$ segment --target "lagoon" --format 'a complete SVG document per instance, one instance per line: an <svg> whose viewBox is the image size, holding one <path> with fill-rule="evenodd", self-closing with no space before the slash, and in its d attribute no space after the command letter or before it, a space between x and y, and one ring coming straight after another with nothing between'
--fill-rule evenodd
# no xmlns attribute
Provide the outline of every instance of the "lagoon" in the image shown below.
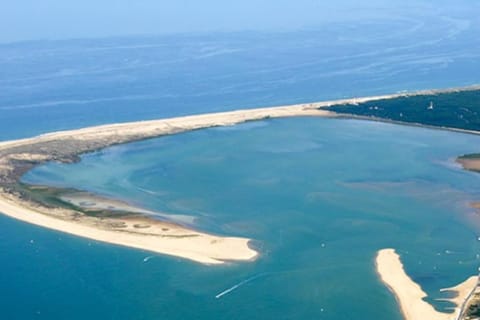
<svg viewBox="0 0 480 320"><path fill-rule="evenodd" d="M264 318L298 318L349 319L354 315L360 319L381 318L388 314L391 319L401 319L395 299L380 282L376 274L373 261L377 250L393 246L401 255L408 273L430 294L429 299L440 309L449 306L432 300L443 296L437 290L455 284L475 273L478 265L478 222L468 202L479 198L480 178L461 169L452 162L457 155L470 152L480 138L476 136L430 129L364 121L315 118L294 118L253 122L232 127L207 129L113 147L83 156L81 163L70 165L52 163L38 167L23 177L26 182L82 189L125 200L150 210L195 217L194 227L214 233L252 238L261 255L255 262L238 263L217 267L208 267L178 259L159 256L145 260L150 254L122 248L105 250L111 246L61 235L61 239L84 242L84 248L105 256L122 255L121 263L112 263L115 276L104 270L91 273L92 279L104 290L113 289L122 301L132 292L136 292L135 303L113 308L126 315L140 308L151 317L184 318L250 319L261 313ZM128 284L112 280L123 273L128 274ZM151 292L151 285L161 289ZM98 292L98 299L108 299Z"/></svg>

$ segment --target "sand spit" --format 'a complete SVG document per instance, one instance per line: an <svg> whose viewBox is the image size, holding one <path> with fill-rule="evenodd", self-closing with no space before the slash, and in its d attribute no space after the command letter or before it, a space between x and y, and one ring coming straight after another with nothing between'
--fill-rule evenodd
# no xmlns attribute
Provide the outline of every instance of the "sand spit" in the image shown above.
<svg viewBox="0 0 480 320"><path fill-rule="evenodd" d="M465 281L457 286L451 288L443 289L441 291L450 291L456 293L456 297L449 299L443 299L455 303L456 307L453 313L445 313L437 311L427 302L422 299L428 296L418 284L413 281L406 273L399 256L394 249L383 249L377 252L376 261L376 268L379 275L384 284L390 289L395 296L398 302L403 315L406 320L455 320L459 319L463 303L468 299L470 295L475 289L479 278L475 276L469 278Z"/></svg>
<svg viewBox="0 0 480 320"><path fill-rule="evenodd" d="M104 125L81 129L49 133L32 138L0 142L0 212L16 219L79 236L106 242L185 258L204 263L221 263L227 260L251 260L259 254L248 246L249 239L215 236L191 230L187 228L169 223L154 222L138 216L118 218L102 218L87 216L70 208L46 206L36 201L19 186L20 177L26 172L39 164L49 161L68 163L79 161L79 155L114 145L193 130L210 127L235 125L243 122L273 118L301 116L314 116L331 117L337 115L322 108L342 104L352 104L375 100L393 98L412 95L425 95L450 92L480 89L480 85L464 88L440 90L431 90L361 98L346 99L313 103L195 115L156 120Z"/></svg>
<svg viewBox="0 0 480 320"><path fill-rule="evenodd" d="M150 221L132 219L121 231L102 227L84 220L72 219L55 217L37 210L23 206L15 201L0 197L0 211L10 217L47 228L64 232L78 236L118 245L130 247L188 259L205 264L221 264L228 260L248 260L253 259L257 256L257 252L248 246L249 239L230 237L220 237L190 230L174 224L160 223L156 226ZM141 228L137 232L135 226L150 225L145 229Z"/></svg>
<svg viewBox="0 0 480 320"><path fill-rule="evenodd" d="M478 157L458 157L456 160L457 164L458 163L466 170L478 172L480 172L480 155L476 156Z"/></svg>
<svg viewBox="0 0 480 320"><path fill-rule="evenodd" d="M93 151L113 145L208 127L233 125L241 122L270 118L296 116L330 116L329 112L316 109L316 105L298 105L294 106L257 109L180 117L176 118L99 126L82 129L50 133L32 138L0 143L0 212L17 219L48 228L91 239L150 251L180 257L207 264L219 264L227 261L252 260L259 254L249 246L250 239L233 237L216 236L200 232L169 222L159 222L135 212L130 216L116 217L92 217L65 207L51 207L35 201L19 187L18 182L22 174L39 164L49 161L71 162L78 161L80 154Z"/></svg>

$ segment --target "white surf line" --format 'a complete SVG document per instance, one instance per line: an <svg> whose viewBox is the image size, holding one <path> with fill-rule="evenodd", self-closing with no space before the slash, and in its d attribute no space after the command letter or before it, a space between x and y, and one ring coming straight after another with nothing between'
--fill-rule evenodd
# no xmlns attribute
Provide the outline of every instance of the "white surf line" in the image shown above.
<svg viewBox="0 0 480 320"><path fill-rule="evenodd" d="M229 288L216 295L215 298L218 299L227 294L228 294L237 289L241 286L258 278L265 275L265 273L261 273L261 274L256 275L249 278L240 282Z"/></svg>

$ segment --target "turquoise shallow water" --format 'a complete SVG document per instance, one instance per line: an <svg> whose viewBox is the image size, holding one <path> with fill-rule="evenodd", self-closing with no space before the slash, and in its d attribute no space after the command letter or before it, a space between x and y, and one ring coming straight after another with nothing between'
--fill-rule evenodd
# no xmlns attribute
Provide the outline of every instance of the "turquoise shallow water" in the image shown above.
<svg viewBox="0 0 480 320"><path fill-rule="evenodd" d="M86 156L83 163L73 166L46 166L29 175L28 179L81 187L132 201L145 207L197 216L197 227L217 233L252 237L263 256L255 263L212 268L177 259L161 257L142 262L148 253L92 242L18 222L0 215L0 319L243 319L247 318L286 319L310 318L327 319L399 319L395 303L388 291L378 283L372 268L373 252L383 246L399 247L410 271L430 292L460 280L475 270L476 232L463 202L479 196L468 193L478 189L478 177L444 164L458 153L477 151L477 138L428 130L346 121L292 119L249 124L233 128L208 130L112 148L104 152ZM380 6L364 15L353 14L350 21L320 22L318 28L289 32L250 32L24 42L0 45L0 140L16 139L52 131L108 123L388 93L400 91L461 86L477 83L480 66L479 20L472 4L443 3L410 3L399 11ZM212 298L220 292L255 275L261 275L218 300Z"/></svg>
<svg viewBox="0 0 480 320"><path fill-rule="evenodd" d="M480 196L471 192L480 188L480 180L477 175L459 169L451 161L456 155L471 151L480 138L475 136L422 128L361 121L314 118L294 118L249 123L233 127L208 129L114 147L84 156L81 162L73 165L49 164L40 167L25 175L25 181L81 188L128 200L140 206L175 214L186 214L198 217L195 227L217 233L252 238L261 255L257 262L236 263L218 267L207 267L175 258L158 256L145 263L141 260L150 254L123 248L118 248L53 233L50 241L68 251L69 242L78 242L78 255L86 255L73 266L88 269L87 257L100 252L107 267L101 272L88 271L84 285L89 289L78 293L88 295L87 301L104 298L108 291L131 304L111 306L120 318L131 318L125 311L141 310L144 318L178 318L252 319L261 314L263 318L351 319L353 314L357 319L400 319L394 298L379 281L375 273L373 259L378 248L393 247L399 251L410 275L432 295L431 299L441 297L437 290L452 285L475 273L479 264L476 217L466 203ZM245 280L243 285L216 300L215 295ZM35 244L28 244L29 250L35 250Z"/></svg>

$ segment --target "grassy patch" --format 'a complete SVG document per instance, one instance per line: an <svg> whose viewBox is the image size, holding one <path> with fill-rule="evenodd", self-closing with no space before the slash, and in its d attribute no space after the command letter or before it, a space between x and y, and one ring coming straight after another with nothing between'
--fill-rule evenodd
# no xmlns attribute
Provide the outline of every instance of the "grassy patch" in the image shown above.
<svg viewBox="0 0 480 320"><path fill-rule="evenodd" d="M59 207L79 212L87 216L103 218L116 218L136 216L139 214L126 211L99 209L88 209L78 206L66 201L62 200L62 196L69 194L81 192L79 190L68 188L60 188L47 186L24 184L26 183L18 183L16 187L24 199L37 203L49 208Z"/></svg>

